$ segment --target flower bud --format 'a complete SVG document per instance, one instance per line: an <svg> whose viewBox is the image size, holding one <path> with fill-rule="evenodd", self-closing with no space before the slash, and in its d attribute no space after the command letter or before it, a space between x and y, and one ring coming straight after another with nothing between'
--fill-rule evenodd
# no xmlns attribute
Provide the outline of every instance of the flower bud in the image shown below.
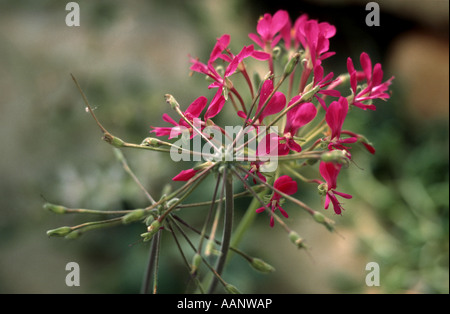
<svg viewBox="0 0 450 314"><path fill-rule="evenodd" d="M289 238L291 242L297 246L297 248L304 248L306 247L304 243L302 238L294 231L291 231L289 234Z"/></svg>
<svg viewBox="0 0 450 314"><path fill-rule="evenodd" d="M195 274L199 267L202 261L202 258L200 254L196 253L193 258L191 268L191 274Z"/></svg>
<svg viewBox="0 0 450 314"><path fill-rule="evenodd" d="M65 227L56 228L56 229L49 230L46 232L48 236L64 237L65 236L72 232L72 228L67 226L63 226Z"/></svg>
<svg viewBox="0 0 450 314"><path fill-rule="evenodd" d="M150 137L148 137L144 139L141 144L142 146L159 147L161 145L161 141L158 139Z"/></svg>
<svg viewBox="0 0 450 314"><path fill-rule="evenodd" d="M180 108L180 106L176 100L172 95L168 94L166 94L165 97L166 102L170 104L172 108L172 109L179 108Z"/></svg>
<svg viewBox="0 0 450 314"><path fill-rule="evenodd" d="M315 211L313 215L314 220L319 223L324 225L330 232L334 231L333 221L332 221L327 218L322 214L319 212Z"/></svg>
<svg viewBox="0 0 450 314"><path fill-rule="evenodd" d="M303 101L307 101L311 99L320 89L319 85L317 85L317 86L311 89L302 94L301 99ZM307 88L304 89L307 90Z"/></svg>
<svg viewBox="0 0 450 314"><path fill-rule="evenodd" d="M275 271L275 268L269 264L258 258L253 258L251 262L251 266L255 269L263 273L269 273Z"/></svg>
<svg viewBox="0 0 450 314"><path fill-rule="evenodd" d="M76 239L82 235L82 232L78 230L75 230L71 232L65 236L65 239L69 239L71 240Z"/></svg>
<svg viewBox="0 0 450 314"><path fill-rule="evenodd" d="M292 56L292 57L288 62L285 67L284 71L284 75L287 76L291 74L295 68L298 63L300 59L300 53L297 53Z"/></svg>
<svg viewBox="0 0 450 314"><path fill-rule="evenodd" d="M335 149L324 153L320 157L322 161L327 162L332 162L341 164L345 166L349 164L348 151L344 150Z"/></svg>
<svg viewBox="0 0 450 314"><path fill-rule="evenodd" d="M55 205L50 203L47 203L43 205L43 208L57 214L62 214L66 213L67 208L63 206L59 205Z"/></svg>
<svg viewBox="0 0 450 314"><path fill-rule="evenodd" d="M234 286L230 284L226 284L225 287L225 289L228 293L233 294L241 294L241 292Z"/></svg>
<svg viewBox="0 0 450 314"><path fill-rule="evenodd" d="M155 234L159 229L161 226L161 224L159 220L156 220L152 222L148 228L147 227L148 232Z"/></svg>
<svg viewBox="0 0 450 314"><path fill-rule="evenodd" d="M112 135L108 133L105 133L103 137L101 138L105 141L115 147L119 147L117 148L123 147L125 142L119 138Z"/></svg>
<svg viewBox="0 0 450 314"><path fill-rule="evenodd" d="M122 217L122 223L124 224L128 224L135 221L142 219L145 215L146 211L143 209L136 209L127 214Z"/></svg>

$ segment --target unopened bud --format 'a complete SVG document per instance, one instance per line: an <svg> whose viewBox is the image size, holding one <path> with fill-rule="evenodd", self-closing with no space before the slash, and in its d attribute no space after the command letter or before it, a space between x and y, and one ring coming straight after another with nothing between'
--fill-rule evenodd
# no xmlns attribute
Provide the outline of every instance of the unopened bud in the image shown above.
<svg viewBox="0 0 450 314"><path fill-rule="evenodd" d="M119 138L112 135L108 133L105 133L102 139L108 143L114 146L115 147L119 147L117 148L123 147L125 142Z"/></svg>
<svg viewBox="0 0 450 314"><path fill-rule="evenodd" d="M303 101L307 101L311 99L320 89L319 85L318 85L310 90L309 90L302 94L301 99ZM306 87L305 90L307 89Z"/></svg>
<svg viewBox="0 0 450 314"><path fill-rule="evenodd" d="M63 237L67 235L72 232L72 228L67 226L63 226L65 227L62 227L50 230L47 231L47 235L50 236Z"/></svg>
<svg viewBox="0 0 450 314"><path fill-rule="evenodd" d="M172 198L174 199L169 199L171 200L167 201L166 205L167 203L167 208L171 208L172 206L176 206L177 204L178 201L179 203L179 198Z"/></svg>
<svg viewBox="0 0 450 314"><path fill-rule="evenodd" d="M292 57L288 62L285 67L284 71L284 75L287 76L291 74L295 68L298 63L300 59L300 53L297 53L292 56Z"/></svg>
<svg viewBox="0 0 450 314"><path fill-rule="evenodd" d="M83 233L78 230L76 230L71 232L65 236L65 239L69 239L71 240L79 238L82 234Z"/></svg>
<svg viewBox="0 0 450 314"><path fill-rule="evenodd" d="M143 209L136 209L127 214L122 217L122 223L124 224L128 224L135 221L142 219L145 215L146 211Z"/></svg>
<svg viewBox="0 0 450 314"><path fill-rule="evenodd" d="M168 94L166 94L165 97L166 102L170 104L172 108L172 109L179 108L180 108L180 106L176 100L172 95Z"/></svg>
<svg viewBox="0 0 450 314"><path fill-rule="evenodd" d="M161 145L161 141L158 139L150 137L148 137L144 139L141 144L142 146L159 147Z"/></svg>
<svg viewBox="0 0 450 314"><path fill-rule="evenodd" d="M206 256L210 256L213 251L215 251L215 245L214 240L210 239L207 243L205 249L205 254Z"/></svg>
<svg viewBox="0 0 450 314"><path fill-rule="evenodd" d="M202 258L200 254L196 253L193 258L191 268L191 274L195 274L199 267L202 261Z"/></svg>
<svg viewBox="0 0 450 314"><path fill-rule="evenodd" d="M344 150L335 149L324 153L321 156L321 160L325 162L333 162L341 164L347 164L349 163L348 156L347 157L348 151Z"/></svg>
<svg viewBox="0 0 450 314"><path fill-rule="evenodd" d="M297 246L297 248L304 248L306 247L303 240L295 231L291 231L289 234L289 238L291 242Z"/></svg>
<svg viewBox="0 0 450 314"><path fill-rule="evenodd" d="M47 203L43 205L43 208L57 214L62 214L66 213L67 208L63 206L59 205L55 205L50 203Z"/></svg>
<svg viewBox="0 0 450 314"><path fill-rule="evenodd" d="M159 229L161 226L161 224L159 220L154 220L147 229L148 231L148 232L152 233L156 233Z"/></svg>
<svg viewBox="0 0 450 314"><path fill-rule="evenodd" d="M313 215L314 220L319 223L324 225L330 232L334 231L333 221L332 221L319 212L315 211Z"/></svg>
<svg viewBox="0 0 450 314"><path fill-rule="evenodd" d="M226 291L231 294L241 294L241 292L234 286L230 284L226 284L225 287Z"/></svg>
<svg viewBox="0 0 450 314"><path fill-rule="evenodd" d="M266 273L270 273L276 270L275 269L275 268L269 264L258 258L253 258L251 262L251 266L255 269L261 272Z"/></svg>

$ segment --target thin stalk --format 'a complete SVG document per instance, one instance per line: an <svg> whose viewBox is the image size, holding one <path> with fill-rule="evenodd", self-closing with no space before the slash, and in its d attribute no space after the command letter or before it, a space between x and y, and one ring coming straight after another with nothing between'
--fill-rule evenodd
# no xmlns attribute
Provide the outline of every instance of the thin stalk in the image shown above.
<svg viewBox="0 0 450 314"><path fill-rule="evenodd" d="M224 168L223 174L223 178L225 187L225 204L224 227L222 239L221 254L217 262L216 271L219 276L221 275L227 258L228 252L230 245L231 234L232 230L233 214L234 210L233 189L233 178L231 173L228 173L227 168ZM208 293L213 293L217 285L218 277L215 277L211 283Z"/></svg>
<svg viewBox="0 0 450 314"><path fill-rule="evenodd" d="M203 242L205 238L206 234L206 228L210 221L214 207L216 199L217 193L221 180L221 175L219 172L215 188L213 194L211 203L209 211L203 227L201 233L197 251L198 254L201 254Z"/></svg>
<svg viewBox="0 0 450 314"><path fill-rule="evenodd" d="M158 243L159 235L162 231L160 229L152 240L152 243L149 255L149 258L146 271L141 289L141 294L148 294L149 290L150 281L152 272L155 264L155 260L156 254L158 250Z"/></svg>

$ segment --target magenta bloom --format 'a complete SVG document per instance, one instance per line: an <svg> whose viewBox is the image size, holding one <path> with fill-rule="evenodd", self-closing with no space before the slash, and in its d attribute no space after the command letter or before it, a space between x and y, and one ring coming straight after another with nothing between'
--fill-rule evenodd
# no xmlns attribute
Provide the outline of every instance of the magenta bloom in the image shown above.
<svg viewBox="0 0 450 314"><path fill-rule="evenodd" d="M386 93L394 77L389 78L386 82L382 83L383 75L382 67L380 63L375 64L372 72L372 63L368 54L364 52L360 56L360 61L363 71L356 71L354 67L352 59L349 57L347 60L347 68L350 75L350 83L354 96L352 104L364 110L368 109L375 110L376 106L370 103L372 99L380 99L385 100L390 98L390 94ZM357 83L364 80L367 82L367 86L357 93ZM369 100L368 104L362 103Z"/></svg>
<svg viewBox="0 0 450 314"><path fill-rule="evenodd" d="M331 89L323 89L328 86L329 86L333 83L337 81L337 79L333 80L332 81L333 74L334 76L333 72L331 72L324 77L323 78L324 72L324 68L320 65L316 65L314 68L314 81L313 83L314 87L319 86L320 89L314 96L319 102L326 111L328 109L327 108L324 100L316 94L320 94L326 96L340 97L341 96L339 91Z"/></svg>
<svg viewBox="0 0 450 314"><path fill-rule="evenodd" d="M248 35L251 39L264 50L266 50L266 47L274 48L282 37L280 32L290 21L287 11L279 10L273 16L267 13L262 17L260 19L257 24L257 34L252 33Z"/></svg>
<svg viewBox="0 0 450 314"><path fill-rule="evenodd" d="M315 117L317 113L317 109L312 103L308 102L309 103L300 103L294 108L287 112L285 129L284 130L284 136L279 138L281 141L285 141L285 143L279 143L279 155L287 155L291 149L292 150L300 153L302 149L300 145L294 141L293 137L294 137L300 128L312 121ZM302 97L298 95L293 97L289 103L288 108Z"/></svg>
<svg viewBox="0 0 450 314"><path fill-rule="evenodd" d="M278 113L283 110L286 104L286 99L285 95L281 92L275 92L265 108L261 113L261 111L265 103L269 96L273 91L274 87L273 86L273 80L266 80L262 86L258 105L256 115L260 114L258 119L261 123L265 117L271 115Z"/></svg>
<svg viewBox="0 0 450 314"><path fill-rule="evenodd" d="M187 181L193 177L195 176L198 171L193 169L190 169L186 170L182 170L179 174L172 178L173 181Z"/></svg>
<svg viewBox="0 0 450 314"><path fill-rule="evenodd" d="M338 175L341 169L342 165L331 162L321 162L319 168L320 173L325 180L327 188L326 189L326 198L324 206L325 209L328 209L330 201L333 205L334 210L337 215L341 214L343 209L336 197L336 195L340 196L347 199L351 199L352 197L351 195L343 193L336 191L336 184Z"/></svg>
<svg viewBox="0 0 450 314"><path fill-rule="evenodd" d="M196 59L190 58L191 64L190 70L204 74L210 77L214 82L207 87L210 88L219 88L205 114L205 120L212 118L220 112L226 100L224 96L225 89L234 91L233 83L228 78L235 73L242 61L246 58L251 56L259 60L264 60L270 57L255 51L253 45L248 46L244 46L237 56L230 53L227 47L230 40L230 36L226 34L217 40L217 42L211 53L207 64L202 63ZM228 65L225 70L223 77L219 74L214 66L214 64L217 59L221 59L229 64ZM223 53L224 50L228 53Z"/></svg>
<svg viewBox="0 0 450 314"><path fill-rule="evenodd" d="M336 53L332 52L329 52L329 38L333 37L336 32L336 28L332 25L326 22L319 23L317 20L308 20L301 16L295 26L297 27L295 33L298 40L309 55L312 64L308 64L308 68L313 69L318 64L320 65L323 60L330 57Z"/></svg>
<svg viewBox="0 0 450 314"><path fill-rule="evenodd" d="M169 140L170 139L177 136L182 133L183 129L189 129L191 133L191 139L194 135L192 131L193 131L189 125L184 119L180 118L179 122L177 122L171 118L168 114L164 113L162 117L164 121L165 121L175 126L173 127L156 127L150 126L154 129L150 132L156 133L156 136L169 136ZM189 121L194 122L194 118L195 120L200 121L199 117L201 113L205 107L207 103L207 97L201 96L194 100L189 106L184 113L184 114Z"/></svg>
<svg viewBox="0 0 450 314"><path fill-rule="evenodd" d="M298 187L297 186L297 182L287 175L283 175L277 179L274 183L274 188L288 195L291 195L297 192ZM276 192L275 191L268 205L268 207L272 209L273 214L277 208L285 218L289 217L287 213L280 205L280 200L282 196ZM271 214L270 221L270 227L274 227L274 218ZM258 213L265 211L265 207L261 207L255 210Z"/></svg>
<svg viewBox="0 0 450 314"><path fill-rule="evenodd" d="M329 149L346 149L342 144L350 143L354 143L358 140L356 137L341 139L341 135L343 124L347 115L349 107L346 97L340 97L338 101L333 101L329 106L326 112L325 117L327 123L331 130L330 142L328 146Z"/></svg>

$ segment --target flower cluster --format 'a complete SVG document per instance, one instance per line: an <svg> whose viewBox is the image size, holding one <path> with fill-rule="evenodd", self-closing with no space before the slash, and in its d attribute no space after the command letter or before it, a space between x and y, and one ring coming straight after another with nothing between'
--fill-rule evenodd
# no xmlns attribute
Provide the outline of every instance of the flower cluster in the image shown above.
<svg viewBox="0 0 450 314"><path fill-rule="evenodd" d="M280 10L273 14L264 14L257 23L256 33L250 33L249 37L254 43L244 47L235 55L230 50L230 35L226 34L218 38L206 63L190 57L191 70L205 75L213 81L207 88L218 89L198 125L204 126L225 108L232 107L245 126L253 126L257 134L259 127L277 125L282 131L268 134L259 143L267 149L257 149L254 155L269 154L267 147L269 142L277 141L277 156L288 156L282 160L287 162L290 156L297 160L305 146L309 153L304 155L306 159L316 158L320 160L319 172L326 184L319 179L312 179L307 181L327 185L325 210L331 200L336 214L342 214L342 207L335 195L348 198L352 196L335 191L337 178L342 166L343 160L351 159L351 144L358 142L363 144L369 152L375 153L375 149L364 136L342 128L352 106L363 109L376 110L373 100L378 99L386 100L390 97L387 91L393 76L383 83L383 70L378 62L372 69L372 63L368 54L363 52L360 57L362 71L357 71L350 57L347 61L348 73L335 77L333 72L325 73L323 62L335 54L330 49L330 39L336 34L336 28L328 23L310 19L305 15L300 16L293 24L287 11ZM179 123L177 123L164 114L163 119L175 127L151 127L157 136L169 135L169 139L180 134L179 125L186 126L192 137L196 134L195 130L187 125L185 120L200 119L201 112L206 106L206 99L202 95L188 107ZM247 57L267 64L267 72L263 73L264 78L252 82L245 62ZM264 162L252 161L248 166L245 179L255 174L254 183L267 181L267 176L273 177L274 173L263 174L260 169ZM186 181L197 175L198 170L189 169L182 172L172 179ZM276 83L276 61L288 60L280 79ZM275 202L280 197L275 191L271 201L272 210L279 208L284 217L289 215ZM351 94L342 96L338 88L349 81ZM243 84L249 88L251 99L244 100ZM272 185L276 188L280 178L292 180L290 176L282 175ZM281 91L281 85L285 80L289 86L287 92ZM326 118L317 122L321 110ZM330 156L337 156L335 160L325 161ZM242 75L246 83L239 80L238 75ZM300 71L295 64L299 62L302 67ZM323 154L331 151L341 151L333 154ZM312 156L311 152L316 152L318 157ZM275 222L271 216L271 227ZM293 88L296 81L299 88ZM275 176L281 173L277 170ZM263 207L256 212L262 212Z"/></svg>
<svg viewBox="0 0 450 314"><path fill-rule="evenodd" d="M351 195L338 191L338 175L351 163L353 146L360 145L373 155L376 151L365 136L344 127L350 112L355 113L359 110L375 110L374 100L390 98L388 89L394 77L383 82L383 70L378 62L373 68L369 55L364 52L360 55L361 71L356 69L351 58L347 60L347 72L339 75L326 71L324 65L335 53L330 50L330 41L336 33L335 26L302 15L292 22L287 11L280 10L274 14L264 14L256 24L256 33L249 34L250 44L244 46L237 53L230 48L231 37L227 34L218 37L206 63L190 56L190 71L205 75L210 82L205 92L190 103L185 110L172 95L166 94L165 99L179 118L175 119L165 113L162 117L167 126L151 126L152 137L145 138L141 144L128 143L112 135L98 121L74 77L89 111L104 134L103 139L115 147L142 149L169 154L173 161L197 161L194 167L182 171L171 179L183 185L174 191L167 190L156 200L145 190L129 167L119 149L115 150L124 168L144 191L150 203L147 207L133 210L105 212L81 209L73 209L47 203L44 207L56 213L86 213L116 215L119 217L68 227L63 227L48 231L48 235L75 238L85 231L117 223L145 222L146 230L141 236L144 242L152 240L151 265L157 264L161 232L167 231L173 236L199 291L204 292L202 283L198 281L199 265L204 262L215 277L209 284L208 292L213 292L219 281L228 292L234 293L238 291L221 276L230 249L239 254L258 270L265 272L273 271L272 267L259 259L247 255L237 249L238 240L232 242L234 199L240 197L249 197L253 199L233 238L239 239L256 215L263 212L270 216L269 227L280 226L289 234L289 239L299 248L305 248L303 240L278 214L289 219L289 214L282 206L286 200L310 214L316 222L322 224L330 231L334 230L333 221L295 197L310 184L317 185L318 195L324 198L324 209L328 209L331 202L335 214L342 215L343 208L340 199L351 199ZM177 215L179 210L206 205L210 207L202 231L194 227ZM212 173L216 181L210 203L188 203L187 198ZM192 263L187 262L186 255L179 244L176 234L185 237L194 252ZM224 110L234 110L234 119L227 125L219 125ZM206 256L211 255L216 245L220 245L216 266L211 266ZM190 241L183 228L197 233L199 240L197 246ZM317 168L315 177L307 179L302 172L307 167ZM219 220L223 220L223 234L220 240L216 239ZM236 194L232 184L235 180L243 185L242 192ZM203 253L203 240L208 243Z"/></svg>

